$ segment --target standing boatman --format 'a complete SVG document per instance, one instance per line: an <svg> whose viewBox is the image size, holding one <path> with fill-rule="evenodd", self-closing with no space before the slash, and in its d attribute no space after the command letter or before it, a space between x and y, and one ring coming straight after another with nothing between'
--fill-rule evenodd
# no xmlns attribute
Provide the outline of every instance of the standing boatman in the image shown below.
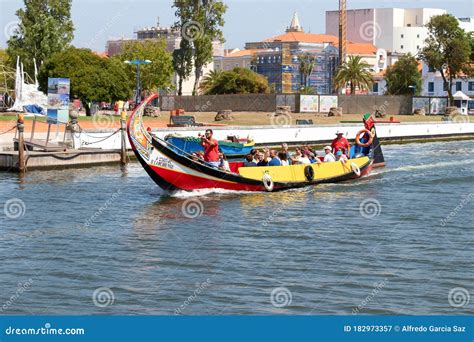
<svg viewBox="0 0 474 342"><path fill-rule="evenodd" d="M333 141L331 145L332 151L332 152L335 156L339 150L343 151L343 152L350 160L350 145L347 139L343 136L343 132L337 130L336 134L337 136Z"/></svg>
<svg viewBox="0 0 474 342"><path fill-rule="evenodd" d="M206 129L205 136L201 136L201 144L204 148L204 161L210 165L217 168L219 167L219 154L218 141L213 138L213 133L212 129Z"/></svg>

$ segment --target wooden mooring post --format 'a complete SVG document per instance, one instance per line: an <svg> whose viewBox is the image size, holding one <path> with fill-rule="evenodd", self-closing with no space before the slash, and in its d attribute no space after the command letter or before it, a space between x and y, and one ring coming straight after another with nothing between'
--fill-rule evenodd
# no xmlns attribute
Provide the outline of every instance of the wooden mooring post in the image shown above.
<svg viewBox="0 0 474 342"><path fill-rule="evenodd" d="M122 111L121 114L120 125L121 123L121 165L126 165L128 161L127 155L126 136L126 119L127 115L126 111Z"/></svg>
<svg viewBox="0 0 474 342"><path fill-rule="evenodd" d="M19 114L17 120L18 142L18 171L23 174L26 170L25 159L25 152L24 147L25 149L24 138L24 118L23 114Z"/></svg>

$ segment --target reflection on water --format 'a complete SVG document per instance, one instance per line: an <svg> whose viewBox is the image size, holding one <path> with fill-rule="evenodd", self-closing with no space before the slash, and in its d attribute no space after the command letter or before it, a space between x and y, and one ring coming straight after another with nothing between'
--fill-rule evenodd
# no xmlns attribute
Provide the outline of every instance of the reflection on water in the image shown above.
<svg viewBox="0 0 474 342"><path fill-rule="evenodd" d="M18 283L33 278L32 286L6 310L6 314L172 314L192 295L198 284L209 283L203 293L182 310L182 314L351 314L381 282L384 287L360 310L361 314L473 314L472 302L455 310L447 300L448 292L455 287L468 288L472 282L473 228L469 224L474 214L471 202L456 210L463 199L473 191L474 141L462 143L462 160L456 153L458 142L392 146L385 147L387 166L360 180L274 193L255 193L214 190L166 193L156 187L137 162L121 168L114 166L30 172L22 176L0 173L0 197L3 203L14 197L24 202L25 211L19 219L4 217L0 222L0 256L2 260L0 305L15 293ZM94 306L91 295L99 287L108 287L115 296L114 304L105 308ZM291 305L280 308L275 307L270 300L271 290L284 286L292 295Z"/></svg>

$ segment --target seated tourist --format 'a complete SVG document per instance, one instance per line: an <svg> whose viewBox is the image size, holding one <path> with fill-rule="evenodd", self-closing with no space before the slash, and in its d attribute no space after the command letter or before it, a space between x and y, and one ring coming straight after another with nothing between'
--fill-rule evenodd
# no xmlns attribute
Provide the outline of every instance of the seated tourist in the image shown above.
<svg viewBox="0 0 474 342"><path fill-rule="evenodd" d="M219 152L219 169L230 172L230 168L229 163L227 160L227 157L221 152Z"/></svg>
<svg viewBox="0 0 474 342"><path fill-rule="evenodd" d="M336 154L336 157L338 161L346 162L348 159L346 155L344 154L342 150L338 150Z"/></svg>
<svg viewBox="0 0 474 342"><path fill-rule="evenodd" d="M324 162L332 162L336 161L336 157L334 155L331 151L332 150L330 146L325 146L327 147L324 147L325 156L324 157Z"/></svg>
<svg viewBox="0 0 474 342"><path fill-rule="evenodd" d="M274 150L271 150L269 153L270 158L271 158L269 162L268 161L268 166L281 166L281 161L277 154L278 153Z"/></svg>
<svg viewBox="0 0 474 342"><path fill-rule="evenodd" d="M252 167L257 166L257 164L255 160L254 161L254 156L252 154L248 154L246 157L246 160L244 162L244 166L247 167Z"/></svg>
<svg viewBox="0 0 474 342"><path fill-rule="evenodd" d="M257 156L257 166L268 166L268 162L265 160L264 155L263 153L258 153Z"/></svg>
<svg viewBox="0 0 474 342"><path fill-rule="evenodd" d="M303 155L301 149L296 147L295 154L291 157L292 165L305 164L309 164L311 163L307 156Z"/></svg>
<svg viewBox="0 0 474 342"><path fill-rule="evenodd" d="M280 151L278 154L278 156L281 162L281 166L288 166L289 164L287 152L283 151Z"/></svg>

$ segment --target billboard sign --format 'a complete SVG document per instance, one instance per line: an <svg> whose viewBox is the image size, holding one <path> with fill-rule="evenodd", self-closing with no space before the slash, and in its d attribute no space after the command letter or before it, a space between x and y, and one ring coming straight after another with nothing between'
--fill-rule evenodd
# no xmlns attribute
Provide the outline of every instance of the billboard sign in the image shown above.
<svg viewBox="0 0 474 342"><path fill-rule="evenodd" d="M48 78L48 102L47 119L48 123L54 124L61 123L68 123L69 119L70 90L70 79L66 78Z"/></svg>

